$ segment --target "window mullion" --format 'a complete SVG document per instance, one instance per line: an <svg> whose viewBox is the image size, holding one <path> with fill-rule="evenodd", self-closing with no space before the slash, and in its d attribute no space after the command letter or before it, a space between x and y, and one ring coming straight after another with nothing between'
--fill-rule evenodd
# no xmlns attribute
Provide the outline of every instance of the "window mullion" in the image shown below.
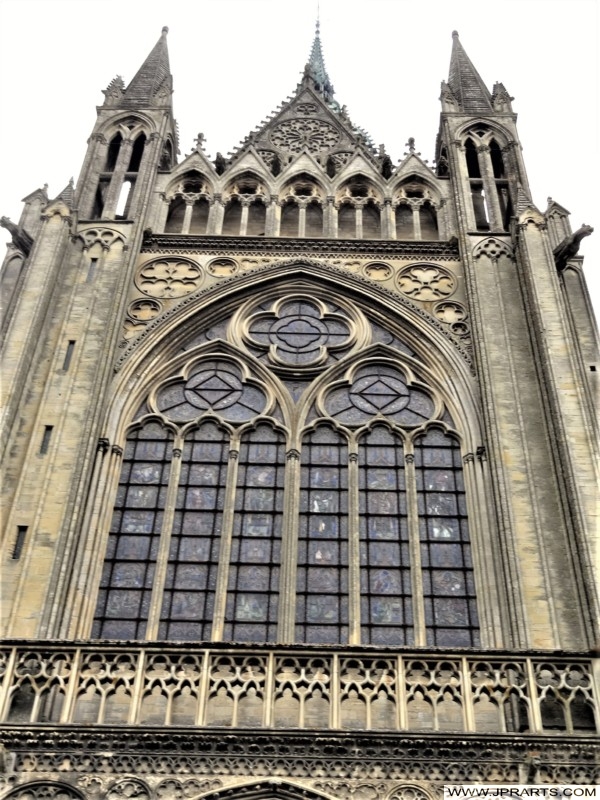
<svg viewBox="0 0 600 800"><path fill-rule="evenodd" d="M221 539L219 555L219 562L215 592L215 602L212 631L212 641L221 641L223 636L224 623L227 599L230 560L231 554L235 497L237 485L239 448L239 438L234 434L230 445L223 513Z"/></svg>
<svg viewBox="0 0 600 800"><path fill-rule="evenodd" d="M175 439L172 454L170 474L161 529L159 549L156 558L156 563L145 640L156 640L159 628L165 582L169 559L171 536L174 518L176 501L181 470L181 460L183 445L183 439L179 433Z"/></svg>
<svg viewBox="0 0 600 800"><path fill-rule="evenodd" d="M348 551L349 571L348 575L349 591L349 642L352 646L361 644L361 608L360 581L361 575L359 533L359 471L357 445L356 441L348 443L350 450L348 460Z"/></svg>
<svg viewBox="0 0 600 800"><path fill-rule="evenodd" d="M300 452L296 449L290 449L286 454L285 488L281 562L278 633L278 641L285 643L292 643L295 639L296 589L297 569L298 531L300 480Z"/></svg>
<svg viewBox="0 0 600 800"><path fill-rule="evenodd" d="M484 192L488 210L490 217L489 221L491 230L503 230L503 224L493 171L490 154L490 149L488 145L481 145L477 150L480 169L484 188Z"/></svg>
<svg viewBox="0 0 600 800"><path fill-rule="evenodd" d="M414 460L414 453L413 442L409 440L405 445L405 472L407 503L409 546L411 567L411 581L413 601L414 637L415 646L426 646L425 614L424 606L419 527L418 504Z"/></svg>

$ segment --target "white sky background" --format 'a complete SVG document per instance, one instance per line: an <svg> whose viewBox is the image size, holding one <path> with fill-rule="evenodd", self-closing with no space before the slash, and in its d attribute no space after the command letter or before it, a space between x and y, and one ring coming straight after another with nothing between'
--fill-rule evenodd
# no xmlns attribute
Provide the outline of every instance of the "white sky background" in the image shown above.
<svg viewBox="0 0 600 800"><path fill-rule="evenodd" d="M151 0L0 0L0 47L1 151L0 213L18 222L24 196L47 182L51 198L60 192L72 175L77 179L95 118L95 106L103 103L102 91L117 73L128 83L160 36L162 25L169 26L169 53L174 82L174 111L180 127L181 157L189 152L199 130L206 135L206 153L228 152L295 90L311 48L318 0L172 0L168 3ZM352 120L370 133L376 145L383 143L397 164L411 135L423 157L432 162L440 110L440 82L447 77L454 29L489 89L500 80L515 99L513 107L519 116L518 128L535 204L544 211L548 195L571 211L574 230L584 222L595 226L597 232L582 242L586 276L596 307L600 310L600 268L599 159L598 0L351 0L320 0L321 33L326 65L339 102L346 105ZM7 232L0 228L1 242L9 239Z"/></svg>

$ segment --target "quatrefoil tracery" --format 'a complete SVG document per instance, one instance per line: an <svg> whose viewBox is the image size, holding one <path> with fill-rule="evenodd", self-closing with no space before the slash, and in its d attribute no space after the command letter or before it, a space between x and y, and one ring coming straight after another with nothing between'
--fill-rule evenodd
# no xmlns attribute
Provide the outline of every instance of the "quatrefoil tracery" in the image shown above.
<svg viewBox="0 0 600 800"><path fill-rule="evenodd" d="M304 296L297 296L278 299L270 308L257 311L249 316L244 327L244 337L247 344L254 348L268 352L269 361L274 365L291 368L322 366L326 364L329 358L339 351L347 351L356 338L351 320L344 314L330 308L323 302Z"/></svg>

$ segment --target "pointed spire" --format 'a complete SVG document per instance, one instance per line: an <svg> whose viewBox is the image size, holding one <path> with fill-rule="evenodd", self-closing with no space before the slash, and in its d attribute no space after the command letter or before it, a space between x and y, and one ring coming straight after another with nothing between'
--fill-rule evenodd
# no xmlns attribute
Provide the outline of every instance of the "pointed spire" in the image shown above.
<svg viewBox="0 0 600 800"><path fill-rule="evenodd" d="M453 31L453 45L450 64L448 84L459 106L459 110L470 113L488 112L492 110L491 96L482 79L464 50L460 42L458 32Z"/></svg>
<svg viewBox="0 0 600 800"><path fill-rule="evenodd" d="M52 202L60 200L69 208L73 208L74 192L74 180L72 176L67 185L57 196Z"/></svg>
<svg viewBox="0 0 600 800"><path fill-rule="evenodd" d="M320 36L320 22L318 18L316 24L315 36L313 41L309 58L305 68L305 76L311 79L316 89L322 93L327 101L331 100L334 93L334 89L329 78L324 61Z"/></svg>
<svg viewBox="0 0 600 800"><path fill-rule="evenodd" d="M172 77L170 71L167 42L168 27L163 27L160 38L126 89L123 98L125 105L141 106L159 104L169 104L172 86Z"/></svg>

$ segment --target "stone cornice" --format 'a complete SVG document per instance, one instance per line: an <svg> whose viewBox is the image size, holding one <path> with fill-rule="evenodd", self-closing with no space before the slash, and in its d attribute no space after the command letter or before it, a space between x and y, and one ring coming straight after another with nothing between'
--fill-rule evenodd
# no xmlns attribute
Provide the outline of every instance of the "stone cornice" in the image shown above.
<svg viewBox="0 0 600 800"><path fill-rule="evenodd" d="M150 234L145 236L141 250L142 253L182 252L191 253L213 253L234 252L239 255L259 253L270 256L305 256L310 255L331 256L350 255L354 257L375 258L384 257L419 261L428 260L459 260L458 242L373 240L297 239L278 237L241 237L201 236L174 234Z"/></svg>

